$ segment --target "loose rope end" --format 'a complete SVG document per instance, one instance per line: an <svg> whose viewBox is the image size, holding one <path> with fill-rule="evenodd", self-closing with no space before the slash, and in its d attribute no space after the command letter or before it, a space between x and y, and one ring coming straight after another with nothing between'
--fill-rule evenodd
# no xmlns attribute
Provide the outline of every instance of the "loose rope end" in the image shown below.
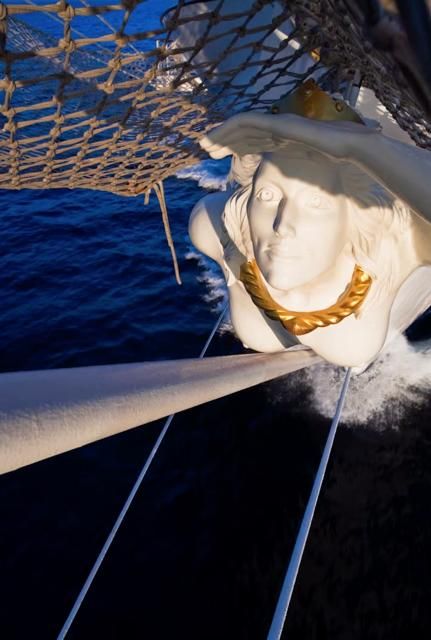
<svg viewBox="0 0 431 640"><path fill-rule="evenodd" d="M182 284L177 257L171 231L165 197L164 193L163 182L159 181L153 185L154 192L155 192L158 199L162 215L162 219L166 236L167 242L171 252L173 264L176 280L178 285L182 285ZM146 196L146 204L148 200Z"/></svg>

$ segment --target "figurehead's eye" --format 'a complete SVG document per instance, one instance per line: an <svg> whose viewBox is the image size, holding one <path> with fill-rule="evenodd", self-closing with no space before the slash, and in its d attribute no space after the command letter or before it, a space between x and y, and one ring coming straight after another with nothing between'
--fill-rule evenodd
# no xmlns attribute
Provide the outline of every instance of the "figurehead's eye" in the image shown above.
<svg viewBox="0 0 431 640"><path fill-rule="evenodd" d="M323 210L330 209L331 207L329 200L317 194L315 194L308 200L307 204L310 208Z"/></svg>
<svg viewBox="0 0 431 640"><path fill-rule="evenodd" d="M262 201L265 202L269 202L276 201L278 200L277 195L272 189L266 188L261 188L257 194L257 198Z"/></svg>

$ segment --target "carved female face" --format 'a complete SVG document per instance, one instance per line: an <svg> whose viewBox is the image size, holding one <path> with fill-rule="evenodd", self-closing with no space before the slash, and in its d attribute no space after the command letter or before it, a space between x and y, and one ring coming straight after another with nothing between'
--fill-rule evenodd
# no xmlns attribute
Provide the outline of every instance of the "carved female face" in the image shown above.
<svg viewBox="0 0 431 640"><path fill-rule="evenodd" d="M253 187L247 210L254 254L261 272L268 284L277 289L285 291L311 282L334 267L348 240L348 223L343 196L340 192L337 165L320 154L310 156L286 151L271 154L263 159L253 181Z"/></svg>

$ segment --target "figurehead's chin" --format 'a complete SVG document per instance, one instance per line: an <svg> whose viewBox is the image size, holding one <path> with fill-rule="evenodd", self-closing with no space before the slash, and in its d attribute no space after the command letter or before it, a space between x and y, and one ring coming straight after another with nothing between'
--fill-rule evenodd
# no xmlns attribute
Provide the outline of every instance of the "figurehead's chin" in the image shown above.
<svg viewBox="0 0 431 640"><path fill-rule="evenodd" d="M282 268L275 268L272 266L266 269L259 268L264 281L275 292L285 293L291 290L305 285L310 282L310 277L305 277L296 270L294 271L289 269L289 266L285 264ZM315 275L318 277L319 273ZM312 281L315 278L311 278Z"/></svg>

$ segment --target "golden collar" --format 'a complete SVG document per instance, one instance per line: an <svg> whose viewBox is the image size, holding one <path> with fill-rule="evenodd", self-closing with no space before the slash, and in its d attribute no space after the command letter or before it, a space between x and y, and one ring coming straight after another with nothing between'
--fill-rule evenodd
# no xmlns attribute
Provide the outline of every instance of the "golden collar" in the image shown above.
<svg viewBox="0 0 431 640"><path fill-rule="evenodd" d="M242 264L240 271L240 278L255 305L264 311L269 318L279 321L288 331L295 335L304 335L318 328L337 324L350 315L357 312L363 303L372 283L372 278L356 264L351 281L334 305L322 310L314 311L289 311L276 302L269 293L262 279L257 263L253 260Z"/></svg>

